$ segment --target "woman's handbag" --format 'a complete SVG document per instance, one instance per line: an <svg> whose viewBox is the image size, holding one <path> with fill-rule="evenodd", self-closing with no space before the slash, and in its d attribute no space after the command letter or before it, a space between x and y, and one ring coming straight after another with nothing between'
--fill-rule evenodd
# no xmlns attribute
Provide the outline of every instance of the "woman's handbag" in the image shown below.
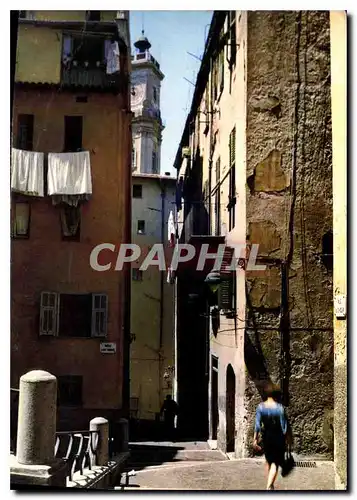
<svg viewBox="0 0 357 500"><path fill-rule="evenodd" d="M285 477L290 474L293 469L295 466L295 462L293 457L290 451L286 451L284 455L284 460L282 466L282 471L281 473L282 477Z"/></svg>

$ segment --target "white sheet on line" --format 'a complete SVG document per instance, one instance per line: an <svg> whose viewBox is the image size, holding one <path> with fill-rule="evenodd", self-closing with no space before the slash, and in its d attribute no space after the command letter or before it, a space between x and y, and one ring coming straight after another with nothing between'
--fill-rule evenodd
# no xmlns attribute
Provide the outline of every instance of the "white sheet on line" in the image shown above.
<svg viewBox="0 0 357 500"><path fill-rule="evenodd" d="M38 152L28 151L12 148L11 163L11 190L22 193L26 195L44 197L44 153Z"/></svg>
<svg viewBox="0 0 357 500"><path fill-rule="evenodd" d="M48 195L69 195L92 194L92 186L90 162L90 155L88 151L74 153L49 153L48 158Z"/></svg>

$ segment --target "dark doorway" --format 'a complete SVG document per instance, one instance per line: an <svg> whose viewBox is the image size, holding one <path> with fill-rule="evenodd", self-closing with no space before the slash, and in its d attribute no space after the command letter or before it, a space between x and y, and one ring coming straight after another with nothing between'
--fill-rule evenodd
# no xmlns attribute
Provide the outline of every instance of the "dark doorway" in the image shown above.
<svg viewBox="0 0 357 500"><path fill-rule="evenodd" d="M219 420L218 405L218 358L212 355L211 376L211 421L212 439L215 440L217 439L217 433Z"/></svg>
<svg viewBox="0 0 357 500"><path fill-rule="evenodd" d="M178 429L181 439L198 440L207 440L209 436L209 405L208 401L209 391L209 359L208 326L206 297L202 292L202 283L192 274L178 279L178 296L177 337L177 362L178 402L179 408Z"/></svg>
<svg viewBox="0 0 357 500"><path fill-rule="evenodd" d="M233 369L230 363L227 368L226 379L226 449L227 453L234 452L235 444L235 393L236 389L235 378L235 374Z"/></svg>

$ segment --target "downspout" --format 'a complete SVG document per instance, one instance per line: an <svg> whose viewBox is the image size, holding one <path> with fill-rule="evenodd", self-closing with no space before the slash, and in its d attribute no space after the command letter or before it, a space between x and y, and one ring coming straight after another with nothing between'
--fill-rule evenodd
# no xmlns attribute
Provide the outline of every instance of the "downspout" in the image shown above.
<svg viewBox="0 0 357 500"><path fill-rule="evenodd" d="M127 173L125 177L124 194L125 195L126 215L124 223L124 233L125 243L131 243L131 213L132 209L131 204L132 179L131 168L132 134L132 127L131 129L132 118L130 98L130 89L129 80L130 74L129 70L130 64L130 47L128 47L126 55L127 59L127 70L123 76L124 80L123 91L122 97L124 101L123 112L125 124L124 130L126 131L123 135L124 145L126 145L126 157L123 163ZM123 371L122 394L122 413L125 418L129 418L130 410L130 353L131 331L131 267L130 263L125 263L123 268L124 280L123 329ZM118 292L122 294L122 286Z"/></svg>
<svg viewBox="0 0 357 500"><path fill-rule="evenodd" d="M162 353L163 345L163 326L164 304L164 271L160 271L160 312L159 347L159 391L160 405L162 400L162 393L163 389L162 387L163 365L163 360L164 358ZM165 215L165 201L166 195L165 184L161 181L160 185L161 189L161 242L163 246L164 244Z"/></svg>

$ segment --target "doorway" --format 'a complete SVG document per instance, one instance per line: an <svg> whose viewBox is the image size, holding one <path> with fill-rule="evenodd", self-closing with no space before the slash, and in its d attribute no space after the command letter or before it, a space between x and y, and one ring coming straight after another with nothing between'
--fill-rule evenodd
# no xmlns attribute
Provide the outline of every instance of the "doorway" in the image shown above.
<svg viewBox="0 0 357 500"><path fill-rule="evenodd" d="M235 446L235 395L236 389L235 374L233 369L230 363L227 368L226 377L226 453L234 452Z"/></svg>
<svg viewBox="0 0 357 500"><path fill-rule="evenodd" d="M212 355L211 360L211 422L212 440L217 440L217 434L219 421L218 404L218 358Z"/></svg>

